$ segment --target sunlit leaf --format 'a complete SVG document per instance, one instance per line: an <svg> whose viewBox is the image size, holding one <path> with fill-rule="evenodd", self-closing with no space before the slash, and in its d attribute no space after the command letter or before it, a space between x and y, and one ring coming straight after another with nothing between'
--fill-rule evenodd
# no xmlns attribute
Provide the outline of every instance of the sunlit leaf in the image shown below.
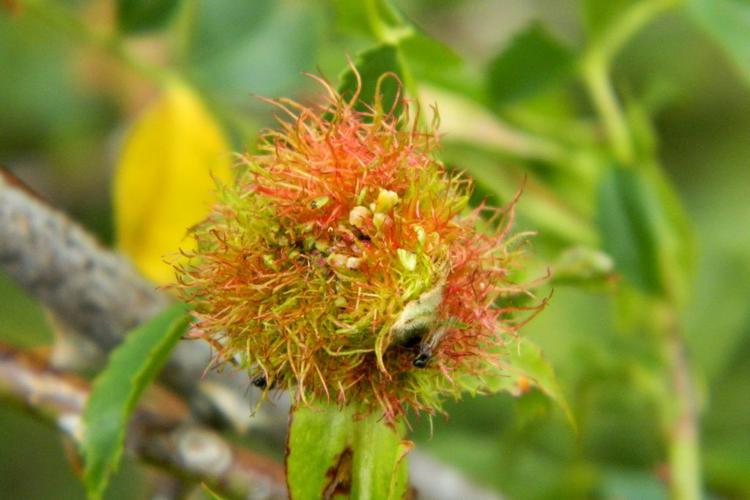
<svg viewBox="0 0 750 500"><path fill-rule="evenodd" d="M525 338L521 338L515 343L510 343L507 348L507 357L504 361L506 371L514 375L506 378L511 380L510 385L503 389L512 393L525 391L525 383L536 387L552 399L561 409L571 425L575 427L575 419L562 389L558 381L554 370L550 363L546 360L540 348L530 340ZM510 383L506 380L506 384Z"/></svg>
<svg viewBox="0 0 750 500"><path fill-rule="evenodd" d="M142 393L164 365L172 349L187 329L190 320L185 305L177 304L158 315L147 323L128 333L123 343L112 352L107 367L96 377L84 412L83 423L84 430L82 448L85 467L84 480L89 498L97 499L102 497L112 473L117 470L121 459L127 422Z"/></svg>
<svg viewBox="0 0 750 500"><path fill-rule="evenodd" d="M521 337L516 341L509 342L503 351L501 366L494 376L484 377L480 380L465 379L463 383L468 387L474 386L479 391L496 393L505 392L515 396L521 396L531 388L536 387L554 401L562 411L571 425L575 428L575 419L553 368L545 358L540 348L529 339Z"/></svg>
<svg viewBox="0 0 750 500"><path fill-rule="evenodd" d="M498 106L530 97L544 90L559 84L572 74L574 59L573 52L551 36L539 23L534 23L515 36L510 42L491 62L488 68L487 93L492 104Z"/></svg>
<svg viewBox="0 0 750 500"><path fill-rule="evenodd" d="M615 270L623 275L628 282L647 294L668 299L676 303L684 303L690 288L694 256L692 238L686 218L679 202L667 183L656 170L636 170L614 166L606 170L600 185L598 209L598 220L603 248L615 259Z"/></svg>
<svg viewBox="0 0 750 500"><path fill-rule="evenodd" d="M410 442L402 440L403 430L400 425L393 427L387 425L375 414L360 419L350 406L343 409L331 406L317 406L312 408L300 407L293 410L289 432L286 462L290 497L295 498L318 498L399 499L404 497L407 486L407 466L405 457L411 446Z"/></svg>
<svg viewBox="0 0 750 500"><path fill-rule="evenodd" d="M167 88L154 104L140 116L125 142L115 176L114 203L118 247L132 258L141 272L156 282L163 283L171 281L173 276L171 267L163 261L166 255L174 255L180 247L189 248L190 241L185 238L187 229L201 220L207 212L213 200L214 182L211 177L225 180L229 178L231 162L230 149L218 125L190 88L177 84Z"/></svg>
<svg viewBox="0 0 750 500"><path fill-rule="evenodd" d="M729 58L739 70L746 82L750 83L750 3L746 0L688 0L688 10L692 19L712 37L724 50Z"/></svg>
<svg viewBox="0 0 750 500"><path fill-rule="evenodd" d="M116 13L118 26L122 31L129 32L139 32L151 30L162 27L168 21L175 11L179 4L179 0L116 0Z"/></svg>

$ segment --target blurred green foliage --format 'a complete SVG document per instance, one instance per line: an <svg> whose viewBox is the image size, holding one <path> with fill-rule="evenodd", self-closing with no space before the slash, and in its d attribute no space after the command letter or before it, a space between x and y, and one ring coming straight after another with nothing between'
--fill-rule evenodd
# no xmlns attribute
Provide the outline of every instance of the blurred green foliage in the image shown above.
<svg viewBox="0 0 750 500"><path fill-rule="evenodd" d="M310 97L315 84L301 73L320 72L333 82L346 68L345 58L377 46L393 58L386 65L400 73L408 92L458 97L458 112L437 96L446 131L441 156L453 167L469 171L478 181L476 201L508 202L526 179L518 211L518 230L539 230L529 256L532 279L566 261L572 248L603 249L614 259L619 279L572 280L577 286L558 285L547 309L524 330L553 364L578 426L575 432L557 407L539 392L469 399L448 406L449 419L416 419L414 435L418 446L511 498L667 498L668 448L664 406L675 398L666 382L662 338L654 322L656 301L677 309L699 392L701 412L701 455L705 489L716 498L750 498L750 317L747 298L750 287L750 168L750 4L743 0L543 0L420 0L349 2L190 0L151 3L156 10L138 11L148 2L79 0L59 3L65 12L98 32L118 31L117 40L150 64L176 71L198 88L239 149L250 148L257 128L272 123L272 111L251 95ZM0 9L0 159L54 203L60 205L107 241L111 235L109 181L119 141L128 124L155 92L153 81L52 13L46 17L34 14L41 0L15 1ZM81 498L84 491L66 464L56 435L3 408L0 454L0 493L10 498ZM0 282L0 339L29 348L50 343L52 337L39 308L4 278ZM595 60L609 43L617 47L607 62L623 115L612 116L599 72L586 73L581 61ZM117 488L112 497L137 498L144 492ZM130 467L125 476L142 477L143 470Z"/></svg>

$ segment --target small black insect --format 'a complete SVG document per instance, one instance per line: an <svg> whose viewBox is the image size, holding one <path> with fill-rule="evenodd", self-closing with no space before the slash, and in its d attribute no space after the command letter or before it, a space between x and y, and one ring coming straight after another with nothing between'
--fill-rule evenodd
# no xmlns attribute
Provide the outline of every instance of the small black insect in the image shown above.
<svg viewBox="0 0 750 500"><path fill-rule="evenodd" d="M360 230L355 228L355 229L354 233L358 240L363 241L371 241L371 237Z"/></svg>
<svg viewBox="0 0 750 500"><path fill-rule="evenodd" d="M266 389L268 386L268 381L265 375L264 374L260 374L252 379L251 384L260 389Z"/></svg>
<svg viewBox="0 0 750 500"><path fill-rule="evenodd" d="M432 356L431 352L426 351L424 352L420 351L411 363L417 368L422 368L426 367L429 361L431 360Z"/></svg>
<svg viewBox="0 0 750 500"><path fill-rule="evenodd" d="M417 368L425 368L431 359L432 359L434 350L438 345L444 336L448 328L441 326L423 336L419 342L417 354L411 363Z"/></svg>

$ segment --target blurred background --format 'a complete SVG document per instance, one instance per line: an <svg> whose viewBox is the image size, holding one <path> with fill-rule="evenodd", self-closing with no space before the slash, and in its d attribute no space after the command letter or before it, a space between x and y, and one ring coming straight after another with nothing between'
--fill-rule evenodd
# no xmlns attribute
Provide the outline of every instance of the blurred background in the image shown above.
<svg viewBox="0 0 750 500"><path fill-rule="evenodd" d="M416 446L458 469L479 484L518 499L568 498L667 499L669 433L665 431L663 404L673 394L664 381L662 343L648 321L649 299L615 272L575 259L608 248L597 208L597 184L612 156L585 81L563 61L578 58L619 26L637 4L667 7L631 34L611 61L612 83L621 101L638 158L656 166L681 201L697 252L678 312L700 410L700 459L707 498L750 498L750 152L750 4L743 0L680 2L539 0L395 0L399 13L428 37L452 49L450 65L442 56L413 55L411 75L425 104L437 103L445 132L441 156L451 167L470 172L478 181L477 197L504 203L528 179L519 207L519 228L539 231L529 249L530 279L552 269L554 294L548 306L522 333L542 347L576 420L573 429L558 406L540 391L463 399L446 407L450 418L414 419ZM257 130L272 123L272 109L253 95L314 100L320 91L302 72L320 73L334 83L350 58L377 43L376 36L356 24L357 2L284 0L186 0L163 2L162 10L122 14L118 2L102 0L52 2L9 0L0 2L0 162L108 244L114 244L111 186L118 155L128 128L160 91L152 79L96 40L96 34L119 31L118 43L149 66L173 70L193 85L237 151L252 150ZM0 495L4 498L85 498L58 434L12 408L0 404ZM0 273L0 340L15 345L41 349L54 339L41 309ZM145 468L129 461L110 492L112 498L143 498L147 493ZM283 451L264 444L269 453L281 458ZM570 268L571 259L585 269Z"/></svg>

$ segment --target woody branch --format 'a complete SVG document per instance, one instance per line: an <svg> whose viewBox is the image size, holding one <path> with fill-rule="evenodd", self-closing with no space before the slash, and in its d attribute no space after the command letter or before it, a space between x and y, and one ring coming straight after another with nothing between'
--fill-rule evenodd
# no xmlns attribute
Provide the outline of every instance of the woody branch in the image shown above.
<svg viewBox="0 0 750 500"><path fill-rule="evenodd" d="M230 444L215 432L206 427L191 423L188 409L180 399L165 391L158 391L158 403L154 389L133 415L128 432L127 448L136 457L186 479L207 484L231 498L280 499L287 496L282 465ZM42 359L0 344L0 397L25 408L34 415L55 426L79 445L82 434L82 413L89 394L89 384L81 378L54 370Z"/></svg>

